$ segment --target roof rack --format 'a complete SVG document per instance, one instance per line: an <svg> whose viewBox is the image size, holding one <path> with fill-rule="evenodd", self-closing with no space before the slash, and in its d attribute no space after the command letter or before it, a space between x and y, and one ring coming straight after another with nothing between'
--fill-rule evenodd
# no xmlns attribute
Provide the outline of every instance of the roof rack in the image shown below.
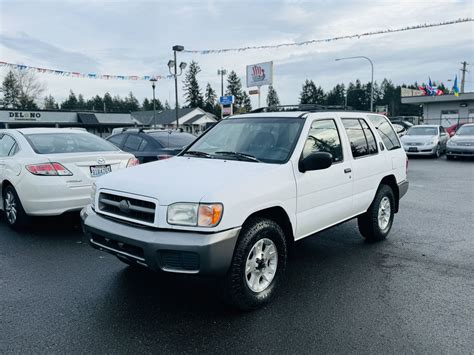
<svg viewBox="0 0 474 355"><path fill-rule="evenodd" d="M293 105L281 105L268 107L264 107L253 110L249 113L273 112L282 112L301 111L314 112L318 111L341 110L347 110L348 107L345 107L341 105L331 105L309 104L297 104Z"/></svg>

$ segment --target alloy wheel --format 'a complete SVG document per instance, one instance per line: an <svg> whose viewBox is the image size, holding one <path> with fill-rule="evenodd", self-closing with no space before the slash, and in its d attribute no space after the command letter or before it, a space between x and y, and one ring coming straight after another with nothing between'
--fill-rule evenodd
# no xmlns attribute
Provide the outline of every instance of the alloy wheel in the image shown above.
<svg viewBox="0 0 474 355"><path fill-rule="evenodd" d="M378 214L378 225L381 230L385 230L388 226L390 222L391 214L391 206L389 198L386 196L384 196L381 201L379 205Z"/></svg>
<svg viewBox="0 0 474 355"><path fill-rule="evenodd" d="M245 278L247 285L252 292L259 293L267 289L275 277L278 263L278 255L276 246L274 242L268 238L264 238L259 240L254 244L249 253L246 261L245 270Z"/></svg>
<svg viewBox="0 0 474 355"><path fill-rule="evenodd" d="M8 221L11 225L15 224L15 223L17 219L17 204L16 199L12 191L8 191L5 195L4 202L4 207L6 215L6 217Z"/></svg>

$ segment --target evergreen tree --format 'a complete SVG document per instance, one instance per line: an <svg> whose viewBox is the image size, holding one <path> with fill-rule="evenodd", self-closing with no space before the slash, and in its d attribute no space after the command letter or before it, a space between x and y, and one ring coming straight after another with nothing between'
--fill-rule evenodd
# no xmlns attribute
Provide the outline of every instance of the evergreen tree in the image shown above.
<svg viewBox="0 0 474 355"><path fill-rule="evenodd" d="M67 99L61 103L61 109L68 110L73 110L77 109L77 107L78 101L76 96L72 90L70 90L70 93Z"/></svg>
<svg viewBox="0 0 474 355"><path fill-rule="evenodd" d="M3 94L3 100L2 98L4 108L17 108L19 101L20 94L20 90L18 82L16 77L13 71L9 71L6 76L2 83L1 90Z"/></svg>
<svg viewBox="0 0 474 355"><path fill-rule="evenodd" d="M234 97L234 111L236 111L242 106L243 100L243 96L241 80L240 79L237 75L235 71L231 71L228 76L227 79L227 84L226 95L233 95Z"/></svg>
<svg viewBox="0 0 474 355"><path fill-rule="evenodd" d="M325 95L323 90L320 86L316 87L315 83L311 80L306 79L303 85L302 90L300 96L300 104L323 104L325 101Z"/></svg>
<svg viewBox="0 0 474 355"><path fill-rule="evenodd" d="M280 105L280 103L277 92L276 91L272 85L270 85L268 90L267 99L267 105L268 107L272 107Z"/></svg>
<svg viewBox="0 0 474 355"><path fill-rule="evenodd" d="M247 91L243 91L242 94L242 105L240 109L240 112L244 113L252 111L252 107L250 97L246 92Z"/></svg>
<svg viewBox="0 0 474 355"><path fill-rule="evenodd" d="M112 97L110 93L108 92L107 91L104 95L102 102L102 107L96 107L95 109L99 111L109 112L113 112L114 108L114 102Z"/></svg>
<svg viewBox="0 0 474 355"><path fill-rule="evenodd" d="M94 111L103 111L104 109L103 99L98 95L96 95L96 96L88 100L87 101L86 105L86 109Z"/></svg>
<svg viewBox="0 0 474 355"><path fill-rule="evenodd" d="M87 107L86 103L82 94L79 94L78 97L77 101L77 105L76 109L79 110L85 110Z"/></svg>
<svg viewBox="0 0 474 355"><path fill-rule="evenodd" d="M52 95L49 95L44 98L44 103L43 105L45 110L58 110L59 108L59 107L54 98Z"/></svg>
<svg viewBox="0 0 474 355"><path fill-rule="evenodd" d="M171 109L170 105L167 100L165 101L164 110L170 110Z"/></svg>
<svg viewBox="0 0 474 355"><path fill-rule="evenodd" d="M334 88L329 91L326 96L326 104L329 105L344 105L345 99L345 89L344 84L337 84Z"/></svg>
<svg viewBox="0 0 474 355"><path fill-rule="evenodd" d="M203 107L203 97L200 90L199 84L197 80L197 75L201 70L197 62L192 61L189 67L185 76L184 83L184 89L185 93L184 94L185 100L188 106L193 108L196 107Z"/></svg>
<svg viewBox="0 0 474 355"><path fill-rule="evenodd" d="M209 83L207 83L205 94L204 109L208 112L214 113L215 112L215 108L217 96L215 91L213 89Z"/></svg>
<svg viewBox="0 0 474 355"><path fill-rule="evenodd" d="M150 100L149 102L148 98L145 98L142 103L142 109L143 111L147 111L150 110ZM153 110L153 106L151 103L151 110Z"/></svg>
<svg viewBox="0 0 474 355"><path fill-rule="evenodd" d="M112 105L111 112L119 113L121 112L125 112L124 104L125 104L121 97L119 95L115 95L112 100Z"/></svg>
<svg viewBox="0 0 474 355"><path fill-rule="evenodd" d="M129 112L138 111L140 107L139 103L137 99L133 94L132 92L129 92L129 95L127 96L122 104L122 111L125 112Z"/></svg>

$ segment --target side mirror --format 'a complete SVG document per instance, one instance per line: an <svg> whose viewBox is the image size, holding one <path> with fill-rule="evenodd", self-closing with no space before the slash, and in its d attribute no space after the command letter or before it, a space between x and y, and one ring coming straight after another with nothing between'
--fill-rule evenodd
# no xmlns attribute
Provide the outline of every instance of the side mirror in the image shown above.
<svg viewBox="0 0 474 355"><path fill-rule="evenodd" d="M313 152L299 162L299 168L300 172L304 172L309 171L327 169L332 165L332 154L325 152Z"/></svg>

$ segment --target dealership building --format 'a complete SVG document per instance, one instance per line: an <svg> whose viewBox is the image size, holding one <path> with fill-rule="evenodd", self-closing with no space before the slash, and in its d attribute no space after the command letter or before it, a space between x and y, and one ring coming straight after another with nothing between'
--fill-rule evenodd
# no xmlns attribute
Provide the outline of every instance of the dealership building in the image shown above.
<svg viewBox="0 0 474 355"><path fill-rule="evenodd" d="M137 121L133 119L131 115L126 113L110 113L88 112L54 111L36 110L38 111L29 111L5 109L0 109L0 128L15 128L38 127L55 127L59 128L72 127L79 127L87 129L90 132L100 136L107 136L112 132L113 128L122 127L132 127L137 126Z"/></svg>
<svg viewBox="0 0 474 355"><path fill-rule="evenodd" d="M430 96L402 96L401 101L404 104L409 104L418 105L423 107L423 123L441 125L444 127L448 127L456 123L474 122L474 93L462 93L458 96L452 95Z"/></svg>

